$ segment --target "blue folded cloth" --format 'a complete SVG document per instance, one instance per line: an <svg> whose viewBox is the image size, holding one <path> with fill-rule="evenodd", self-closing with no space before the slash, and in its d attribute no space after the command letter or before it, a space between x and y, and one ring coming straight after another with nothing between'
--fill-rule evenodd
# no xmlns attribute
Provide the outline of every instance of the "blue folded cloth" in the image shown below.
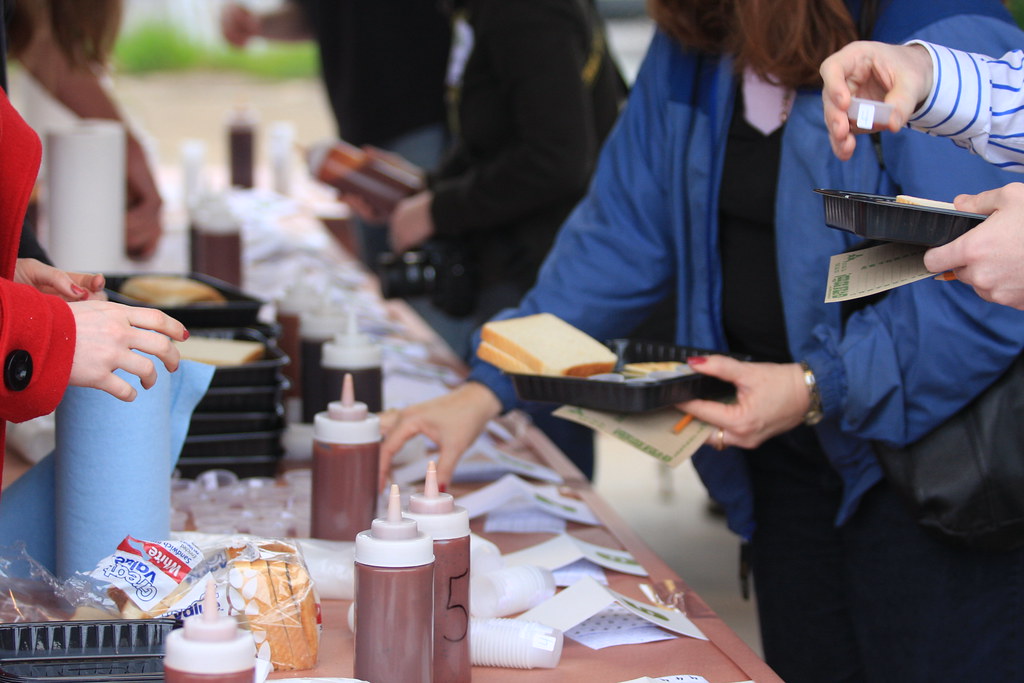
<svg viewBox="0 0 1024 683"><path fill-rule="evenodd" d="M15 482L0 495L0 546L23 540L30 556L61 578L93 569L99 560L113 552L126 535L146 540L165 540L170 532L170 474L180 454L194 408L205 394L215 367L183 360L175 373L169 373L158 359L153 358L159 377L154 387L144 391L137 377L119 370L117 374L135 387L139 393L133 402L125 403L100 390L70 386L56 412L56 449Z"/></svg>

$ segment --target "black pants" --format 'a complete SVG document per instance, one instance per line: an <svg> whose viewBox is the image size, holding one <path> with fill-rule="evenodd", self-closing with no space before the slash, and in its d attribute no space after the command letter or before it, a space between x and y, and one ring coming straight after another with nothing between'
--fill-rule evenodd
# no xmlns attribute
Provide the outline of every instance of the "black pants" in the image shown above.
<svg viewBox="0 0 1024 683"><path fill-rule="evenodd" d="M964 550L927 535L910 517L903 503L883 481L864 496L854 517L839 529L833 524L841 492L841 481L829 465L809 429L798 429L747 454L753 480L756 529L752 545L752 561L765 659L787 683L826 683L832 681L909 682L966 681L1024 681L1024 550L1000 553Z"/></svg>

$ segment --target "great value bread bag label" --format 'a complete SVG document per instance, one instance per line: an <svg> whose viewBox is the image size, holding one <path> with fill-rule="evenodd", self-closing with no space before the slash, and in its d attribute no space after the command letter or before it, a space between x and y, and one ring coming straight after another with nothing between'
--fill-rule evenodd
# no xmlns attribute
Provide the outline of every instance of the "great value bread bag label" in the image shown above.
<svg viewBox="0 0 1024 683"><path fill-rule="evenodd" d="M98 580L104 581L121 590L142 610L147 610L178 589L183 580L203 559L202 551L193 543L186 541L170 541L156 542L142 541L128 536L119 545L115 553L100 561L95 569L89 575Z"/></svg>

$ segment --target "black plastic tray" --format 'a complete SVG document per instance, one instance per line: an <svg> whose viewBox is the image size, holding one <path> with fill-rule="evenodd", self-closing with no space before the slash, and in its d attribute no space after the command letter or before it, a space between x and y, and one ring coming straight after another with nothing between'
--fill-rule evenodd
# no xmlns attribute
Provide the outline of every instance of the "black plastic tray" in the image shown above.
<svg viewBox="0 0 1024 683"><path fill-rule="evenodd" d="M265 412L209 413L194 412L192 416L188 433L188 437L199 436L273 431L282 429L284 425L283 411L278 410Z"/></svg>
<svg viewBox="0 0 1024 683"><path fill-rule="evenodd" d="M165 636L177 625L174 619L153 619L149 620L116 620L20 623L0 625L0 681L46 681L57 680L87 682L116 681L125 683L137 681L163 681L163 657Z"/></svg>
<svg viewBox="0 0 1024 683"><path fill-rule="evenodd" d="M121 294L119 289L127 279L136 274L106 274L106 292L111 301L128 305L152 307L158 308L178 320L188 329L199 328L251 327L258 325L257 316L264 302L249 295L233 285L213 277L199 273L138 273L138 275L163 275L184 276L208 284L220 292L227 301L222 303L199 303L176 306L155 306Z"/></svg>
<svg viewBox="0 0 1024 683"><path fill-rule="evenodd" d="M194 436L190 436L185 439L181 454L181 458L202 457L217 457L221 456L236 457L245 457L269 455L278 456L283 455L283 448L281 442L282 429L274 431Z"/></svg>
<svg viewBox="0 0 1024 683"><path fill-rule="evenodd" d="M818 189L814 190L823 196L826 226L851 232L868 240L902 242L927 246L938 246L950 242L985 220L986 216L952 210L898 203L895 197L835 190Z"/></svg>
<svg viewBox="0 0 1024 683"><path fill-rule="evenodd" d="M254 412L274 412L281 409L281 400L283 391L287 384L285 378L281 377L274 385L231 387L210 387L195 409L199 412L220 412L231 413Z"/></svg>
<svg viewBox="0 0 1024 683"><path fill-rule="evenodd" d="M735 393L735 386L713 377L697 374L639 384L630 384L569 377L558 377L509 373L517 394L521 400L564 404L604 411L626 413L646 412L696 398L715 399L727 398ZM617 369L626 364L638 362L672 361L685 363L688 357L707 355L718 352L642 340L616 339L604 342L618 355ZM728 354L746 361L748 357Z"/></svg>
<svg viewBox="0 0 1024 683"><path fill-rule="evenodd" d="M290 361L286 354L277 346L276 342L257 330L250 328L204 328L192 335L220 339L255 341L264 344L265 348L264 358L246 364L234 366L217 366L210 383L209 387L235 387L268 385L277 384L281 379L281 370Z"/></svg>

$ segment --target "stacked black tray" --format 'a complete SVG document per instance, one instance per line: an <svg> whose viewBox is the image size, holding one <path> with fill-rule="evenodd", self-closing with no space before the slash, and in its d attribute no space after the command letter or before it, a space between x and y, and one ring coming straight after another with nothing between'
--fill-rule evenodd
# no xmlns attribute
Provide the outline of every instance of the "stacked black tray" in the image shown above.
<svg viewBox="0 0 1024 683"><path fill-rule="evenodd" d="M61 680L87 683L113 681L128 683L163 680L163 657L165 637L176 625L173 619L153 619L149 620L116 620L20 623L0 625L0 682L28 682Z"/></svg>
<svg viewBox="0 0 1024 683"><path fill-rule="evenodd" d="M283 392L287 384L281 370L289 360L276 343L277 328L259 323L258 315L263 302L220 280L199 273L191 273L186 276L216 288L227 300L223 303L202 303L160 308L183 323L193 336L258 341L264 345L265 351L261 359L238 366L217 367L206 394L195 409L177 468L183 477L192 478L205 470L218 468L231 470L240 477L273 476L283 452L281 437L283 429ZM112 301L133 305L148 305L118 293L118 289L129 275L106 275L108 295Z"/></svg>

